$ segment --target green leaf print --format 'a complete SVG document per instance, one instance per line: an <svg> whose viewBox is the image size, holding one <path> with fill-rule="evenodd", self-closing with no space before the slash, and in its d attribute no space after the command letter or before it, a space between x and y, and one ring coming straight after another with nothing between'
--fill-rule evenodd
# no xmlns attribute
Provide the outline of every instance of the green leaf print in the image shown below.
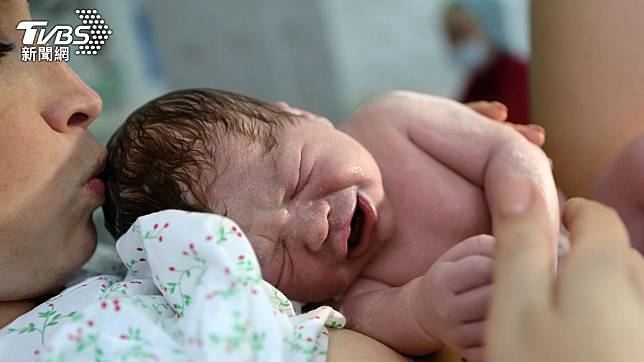
<svg viewBox="0 0 644 362"><path fill-rule="evenodd" d="M252 351L256 352L262 350L264 347L266 337L266 333L259 331L251 332L247 325L249 321L242 322L241 317L241 313L238 311L233 311L233 321L229 328L232 334L228 335L223 335L211 333L208 337L208 340L214 347L224 343L224 347L227 352L231 352L237 350L244 345L248 345Z"/></svg>
<svg viewBox="0 0 644 362"><path fill-rule="evenodd" d="M53 303L48 303L49 309L38 313L38 318L43 320L39 327L36 326L35 322L29 322L27 326L20 328L9 328L6 330L10 333L18 333L18 334L39 332L41 339L41 345L45 346L45 340L46 330L50 327L57 325L59 321L65 318L69 318L76 321L75 317L77 315L79 319L81 314L73 311L66 315L63 315L54 309L55 307Z"/></svg>

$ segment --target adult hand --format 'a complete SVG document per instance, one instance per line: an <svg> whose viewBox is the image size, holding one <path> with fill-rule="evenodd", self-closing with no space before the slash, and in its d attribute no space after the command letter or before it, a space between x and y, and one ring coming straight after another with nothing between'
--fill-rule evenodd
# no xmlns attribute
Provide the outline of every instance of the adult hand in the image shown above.
<svg viewBox="0 0 644 362"><path fill-rule="evenodd" d="M630 247L626 230L615 211L600 204L582 199L571 199L565 206L563 219L570 233L572 248L557 279L553 273L553 251L546 237L548 233L548 221L543 199L527 179L508 179L505 186L507 197L501 201L503 214L493 215L493 228L496 241L494 284L493 298L486 333L486 356L488 361L640 361L644 355L644 263L640 254Z"/></svg>

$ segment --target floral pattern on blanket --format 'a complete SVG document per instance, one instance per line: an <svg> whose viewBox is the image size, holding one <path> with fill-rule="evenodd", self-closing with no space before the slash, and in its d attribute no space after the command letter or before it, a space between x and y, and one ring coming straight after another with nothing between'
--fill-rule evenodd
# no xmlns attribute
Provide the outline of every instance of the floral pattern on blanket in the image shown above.
<svg viewBox="0 0 644 362"><path fill-rule="evenodd" d="M167 210L140 218L117 242L117 250L129 271L125 279L108 276L95 277L69 288L16 320L0 332L0 349L4 356L16 361L26 360L61 361L79 360L108 361L206 361L210 360L271 361L325 361L328 342L327 327L342 328L345 319L330 307L322 307L302 315L296 315L290 302L284 295L263 280L255 254L240 228L230 220L216 215Z"/></svg>

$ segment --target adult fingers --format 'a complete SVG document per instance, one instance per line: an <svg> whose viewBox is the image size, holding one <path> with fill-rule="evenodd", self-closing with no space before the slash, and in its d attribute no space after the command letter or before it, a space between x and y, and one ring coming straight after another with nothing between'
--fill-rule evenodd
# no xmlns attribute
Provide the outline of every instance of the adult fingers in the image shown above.
<svg viewBox="0 0 644 362"><path fill-rule="evenodd" d="M540 147L544 145L546 137L545 129L539 125L533 124L526 125L516 124L511 124L511 127L523 135L527 140L536 145Z"/></svg>
<svg viewBox="0 0 644 362"><path fill-rule="evenodd" d="M499 186L504 191L499 202L500 207L492 217L494 234L496 241L494 280L494 291L490 317L497 323L509 327L519 325L520 313L525 312L526 305L548 308L551 295L551 288L554 278L554 250L552 246L549 216L543 197L532 182L522 177L505 177Z"/></svg>
<svg viewBox="0 0 644 362"><path fill-rule="evenodd" d="M506 122L508 115L508 109L503 103L497 102L477 101L479 102L472 102L465 104L470 108L479 113L498 122Z"/></svg>
<svg viewBox="0 0 644 362"><path fill-rule="evenodd" d="M629 254L629 269L633 282L636 286L636 288L640 291L642 296L644 297L644 259L640 253L636 250L632 249Z"/></svg>
<svg viewBox="0 0 644 362"><path fill-rule="evenodd" d="M560 274L557 296L559 308L565 311L577 309L579 300L587 300L586 305L595 300L602 300L607 293L616 293L624 288L633 288L629 284L633 281L629 274L631 248L627 232L618 214L612 209L596 202L582 199L571 199L565 205L563 215L564 222L569 231L572 248L565 262L565 268Z"/></svg>
<svg viewBox="0 0 644 362"><path fill-rule="evenodd" d="M574 198L567 201L564 207L563 216L563 221L570 234L570 239L573 244L574 250L599 249L607 251L613 251L617 248L630 248L630 246L628 234L621 219L615 210L599 203L581 198Z"/></svg>

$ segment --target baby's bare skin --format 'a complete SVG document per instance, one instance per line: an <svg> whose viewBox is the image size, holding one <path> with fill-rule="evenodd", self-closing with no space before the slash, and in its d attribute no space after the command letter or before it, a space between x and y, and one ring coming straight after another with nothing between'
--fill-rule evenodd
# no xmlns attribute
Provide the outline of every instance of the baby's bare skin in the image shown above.
<svg viewBox="0 0 644 362"><path fill-rule="evenodd" d="M376 100L355 114L341 129L364 145L377 161L382 174L385 191L395 218L395 232L365 269L344 297L340 308L348 317L350 327L376 337L404 352L414 355L429 353L446 343L462 355L473 360L482 359L482 340L488 300L491 292L494 240L490 235L492 224L487 202L494 197L494 192L503 192L498 183L503 176L527 173L539 183L549 202L553 218L553 236L558 225L555 191L547 159L539 150L507 127L484 120L470 125L466 119L459 120L460 110L452 109L442 100L412 93L402 93ZM404 304L409 298L419 303Z"/></svg>
<svg viewBox="0 0 644 362"><path fill-rule="evenodd" d="M549 163L543 152L510 127L494 122L455 102L410 92L394 92L374 100L357 112L340 131L323 118L294 109L305 120L280 132L277 147L267 152L259 145L240 138L231 138L228 151L232 157L211 188L215 212L225 213L239 224L249 238L261 264L263 277L293 299L305 302L320 302L334 298L347 317L349 327L378 339L405 355L425 355L446 344L462 355L473 360L480 360L486 304L489 297L493 238L481 233L490 233L496 215L500 212L499 195L504 192L503 181L513 175L520 175L532 181L544 196L551 215L553 248L559 223L557 197ZM348 242L351 229L348 225L357 206L367 215L362 234L369 242L352 247Z"/></svg>

